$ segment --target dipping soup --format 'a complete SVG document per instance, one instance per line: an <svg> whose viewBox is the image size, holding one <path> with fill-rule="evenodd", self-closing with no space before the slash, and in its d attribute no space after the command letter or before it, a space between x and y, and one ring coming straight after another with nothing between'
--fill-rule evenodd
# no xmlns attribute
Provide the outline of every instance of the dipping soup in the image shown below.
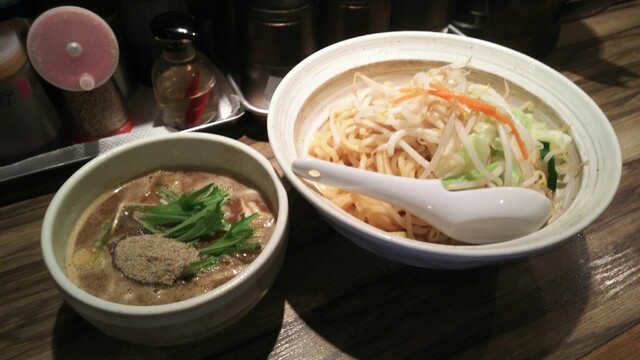
<svg viewBox="0 0 640 360"><path fill-rule="evenodd" d="M259 255L261 249L271 236L276 221L264 198L256 188L230 175L204 171L176 170L159 170L135 179L99 197L84 213L76 225L67 249L66 264L67 275L79 287L93 295L112 302L134 305L155 305L176 302L203 294L223 284L238 274ZM180 239L176 234L188 234L210 225L207 221L215 218L215 214L196 208L185 225L180 222L163 226L151 225L148 209L161 205L174 204L185 200L175 200L182 195L193 193L208 187L220 189L225 196L220 204L222 227L212 227L213 234L197 236L195 240ZM216 197L210 190L198 197L207 208L215 207L211 199ZM216 250L216 243L234 244L227 252ZM235 236L243 231L247 238L238 240ZM174 279L168 276L177 267L179 271ZM200 269L189 274L181 269L193 268ZM187 229L180 233L171 230L180 227Z"/></svg>

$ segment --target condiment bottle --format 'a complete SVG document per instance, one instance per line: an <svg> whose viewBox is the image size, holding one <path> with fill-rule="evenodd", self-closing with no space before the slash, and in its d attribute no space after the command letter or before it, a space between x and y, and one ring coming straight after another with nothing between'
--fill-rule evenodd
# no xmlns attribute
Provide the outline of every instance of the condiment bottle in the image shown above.
<svg viewBox="0 0 640 360"><path fill-rule="evenodd" d="M218 95L216 86L215 69L213 64L206 56L195 49L193 43L198 36L197 24L193 16L184 12L172 11L161 14L154 18L150 25L151 32L160 43L162 47L163 53L154 63L151 75L152 83L162 122L167 125L179 129L191 128L212 121L218 113Z"/></svg>
<svg viewBox="0 0 640 360"><path fill-rule="evenodd" d="M116 37L109 25L98 15L86 9L73 6L61 6L49 10L40 15L32 24L27 37L27 48L30 60L41 77L61 91L67 117L74 122L74 137L76 141L89 141L130 131L133 126L133 120L120 90L112 79L118 65L119 49Z"/></svg>
<svg viewBox="0 0 640 360"><path fill-rule="evenodd" d="M5 23L0 23L0 165L10 164L37 154L55 149L64 145L61 120L55 108L38 79L28 60L17 31Z"/></svg>

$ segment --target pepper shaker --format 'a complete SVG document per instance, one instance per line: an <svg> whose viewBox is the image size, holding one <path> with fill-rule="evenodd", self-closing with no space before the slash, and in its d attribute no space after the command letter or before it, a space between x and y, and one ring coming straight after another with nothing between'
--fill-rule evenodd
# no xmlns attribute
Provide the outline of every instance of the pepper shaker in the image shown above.
<svg viewBox="0 0 640 360"><path fill-rule="evenodd" d="M61 6L49 10L40 15L33 23L27 36L27 50L34 67L43 79L60 90L64 102L63 107L74 125L73 135L76 141L89 141L130 131L133 126L133 120L122 95L112 77L118 65L119 51L117 40L112 30L106 22L96 14L86 9L73 6Z"/></svg>

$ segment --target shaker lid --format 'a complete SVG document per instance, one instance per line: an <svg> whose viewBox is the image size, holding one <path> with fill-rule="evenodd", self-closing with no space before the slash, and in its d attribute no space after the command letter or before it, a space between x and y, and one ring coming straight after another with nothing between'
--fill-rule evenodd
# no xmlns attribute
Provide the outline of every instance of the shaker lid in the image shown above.
<svg viewBox="0 0 640 360"><path fill-rule="evenodd" d="M89 91L105 83L114 73L118 64L119 49L116 37L112 30L104 20L94 13L86 9L73 6L61 6L49 10L40 15L32 24L27 37L27 51L33 67L44 80L61 89L72 91Z"/></svg>
<svg viewBox="0 0 640 360"><path fill-rule="evenodd" d="M8 25L0 23L0 79L8 77L12 75L19 70L26 60L26 56L21 44L18 34Z"/></svg>

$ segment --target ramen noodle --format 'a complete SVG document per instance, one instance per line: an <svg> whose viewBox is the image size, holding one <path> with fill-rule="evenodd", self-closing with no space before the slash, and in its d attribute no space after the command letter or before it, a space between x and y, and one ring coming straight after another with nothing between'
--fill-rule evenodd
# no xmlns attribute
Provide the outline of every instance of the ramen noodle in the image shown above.
<svg viewBox="0 0 640 360"><path fill-rule="evenodd" d="M328 112L327 120L315 134L309 146L309 155L318 159L386 174L421 179L441 179L445 188L452 191L495 186L513 186L526 187L543 193L553 201L556 188L562 185L575 168L569 165L567 151L572 140L566 129L552 129L544 122L534 118L534 105L530 100L514 108L507 102L509 89L506 84L505 94L500 94L490 86L469 81L465 64L450 64L417 73L405 84L398 86L388 82L380 83L360 73L355 74L353 80L353 93L333 105ZM404 210L373 198L317 183L317 189L339 207L361 220L380 229L408 238L431 242L452 242L438 230Z"/></svg>

